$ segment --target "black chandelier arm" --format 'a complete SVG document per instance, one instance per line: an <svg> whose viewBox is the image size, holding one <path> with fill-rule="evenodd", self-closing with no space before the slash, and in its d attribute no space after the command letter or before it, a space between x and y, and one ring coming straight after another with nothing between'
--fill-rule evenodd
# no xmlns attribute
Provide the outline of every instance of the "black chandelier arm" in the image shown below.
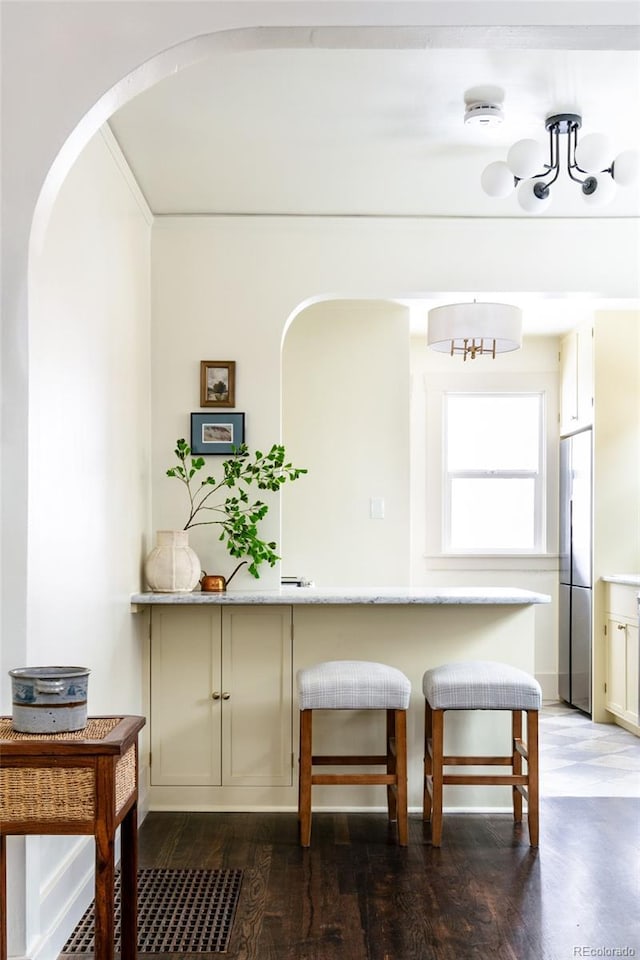
<svg viewBox="0 0 640 960"><path fill-rule="evenodd" d="M531 176L526 178L517 178L515 179L541 180L553 173L552 178L544 183L545 188L550 187L557 179L560 171L559 158L559 137L557 129L549 129L549 163L545 165L547 169L543 172Z"/></svg>
<svg viewBox="0 0 640 960"><path fill-rule="evenodd" d="M573 181L581 184L584 188L585 184L591 184L594 176L579 166L576 161L575 157L577 145L577 127L573 127L568 137L567 148L567 171L569 176ZM598 175L606 173L613 176L613 163L610 166L599 171ZM584 179L574 176L572 172L574 169L585 175Z"/></svg>
<svg viewBox="0 0 640 960"><path fill-rule="evenodd" d="M549 163L545 164L546 169L542 172L526 177L521 178L514 175L515 186L524 180L540 180L548 176L553 172L554 174L553 178L545 184L547 186L551 185L557 178L559 174L559 169L557 133L556 134L555 151L554 148L554 142L553 129L549 129L549 134L550 139L549 148Z"/></svg>
<svg viewBox="0 0 640 960"><path fill-rule="evenodd" d="M588 172L579 167L576 161L575 157L577 145L577 126L573 126L570 131L567 138L567 171L570 178L576 183L584 184L585 180L575 176L572 171L576 170L585 175L587 179L589 175Z"/></svg>
<svg viewBox="0 0 640 960"><path fill-rule="evenodd" d="M520 182L531 180L540 180L545 177L546 177L551 173L551 169L548 169L543 172L526 177L521 178L514 175L514 179L516 187ZM552 184L557 177L557 172L555 177L547 183Z"/></svg>
<svg viewBox="0 0 640 960"><path fill-rule="evenodd" d="M549 128L549 144L550 168L559 171L560 161L560 155L559 132L558 125Z"/></svg>

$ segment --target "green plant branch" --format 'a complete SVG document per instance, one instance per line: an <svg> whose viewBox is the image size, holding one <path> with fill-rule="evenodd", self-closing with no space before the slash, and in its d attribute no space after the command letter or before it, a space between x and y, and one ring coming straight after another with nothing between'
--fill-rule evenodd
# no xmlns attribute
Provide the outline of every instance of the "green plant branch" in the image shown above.
<svg viewBox="0 0 640 960"><path fill-rule="evenodd" d="M259 499L251 503L246 488L255 482L258 489L278 492L285 482L295 480L308 471L303 468L298 468L285 461L285 447L275 443L266 454L256 449L253 458L245 444L233 449L232 457L222 462L224 477L218 481L211 475L202 480L198 489L193 491L191 481L205 465L204 457L191 458L190 466L186 463L191 454L191 449L184 439L178 439L175 451L179 464L166 470L167 476L180 480L186 488L189 499L189 516L183 529L216 524L222 527L219 540L226 541L226 547L233 557L250 557L249 571L254 577L259 578L259 566L265 561L272 567L280 557L276 554L277 544L260 539L258 525L268 512L269 506ZM224 488L236 489L236 495L228 495L221 504L207 505L209 498ZM195 520L200 511L215 511L223 515L217 519Z"/></svg>

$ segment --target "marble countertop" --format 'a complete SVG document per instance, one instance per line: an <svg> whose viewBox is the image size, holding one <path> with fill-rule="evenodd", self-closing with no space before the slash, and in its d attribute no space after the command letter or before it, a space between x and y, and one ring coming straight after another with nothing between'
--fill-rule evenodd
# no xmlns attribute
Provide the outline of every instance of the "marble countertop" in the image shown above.
<svg viewBox="0 0 640 960"><path fill-rule="evenodd" d="M223 593L203 593L199 591L188 593L139 593L131 596L131 605L195 605L199 604L244 605L312 604L321 605L335 604L422 605L522 605L550 603L551 599L549 595L511 587L434 587L348 588L284 587L272 590L229 590Z"/></svg>
<svg viewBox="0 0 640 960"><path fill-rule="evenodd" d="M640 587L640 574L614 574L610 575L604 576L601 579L606 582L617 583L636 587Z"/></svg>

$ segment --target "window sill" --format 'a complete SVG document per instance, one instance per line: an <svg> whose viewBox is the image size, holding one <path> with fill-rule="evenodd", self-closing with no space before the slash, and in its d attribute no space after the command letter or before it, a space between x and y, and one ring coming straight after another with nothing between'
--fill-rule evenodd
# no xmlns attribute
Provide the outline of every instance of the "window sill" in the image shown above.
<svg viewBox="0 0 640 960"><path fill-rule="evenodd" d="M534 559L559 560L559 555L554 553L540 552L520 552L516 553L506 552L478 552L448 553L425 554L423 555L423 559L435 559L439 560L456 559Z"/></svg>

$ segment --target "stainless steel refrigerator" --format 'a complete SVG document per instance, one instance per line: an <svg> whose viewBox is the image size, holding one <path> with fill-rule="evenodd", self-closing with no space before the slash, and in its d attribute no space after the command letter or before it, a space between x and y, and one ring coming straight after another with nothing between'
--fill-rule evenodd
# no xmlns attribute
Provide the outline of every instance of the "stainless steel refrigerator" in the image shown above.
<svg viewBox="0 0 640 960"><path fill-rule="evenodd" d="M590 429L560 440L560 544L559 631L559 694L561 699L591 716L592 611L592 433Z"/></svg>

